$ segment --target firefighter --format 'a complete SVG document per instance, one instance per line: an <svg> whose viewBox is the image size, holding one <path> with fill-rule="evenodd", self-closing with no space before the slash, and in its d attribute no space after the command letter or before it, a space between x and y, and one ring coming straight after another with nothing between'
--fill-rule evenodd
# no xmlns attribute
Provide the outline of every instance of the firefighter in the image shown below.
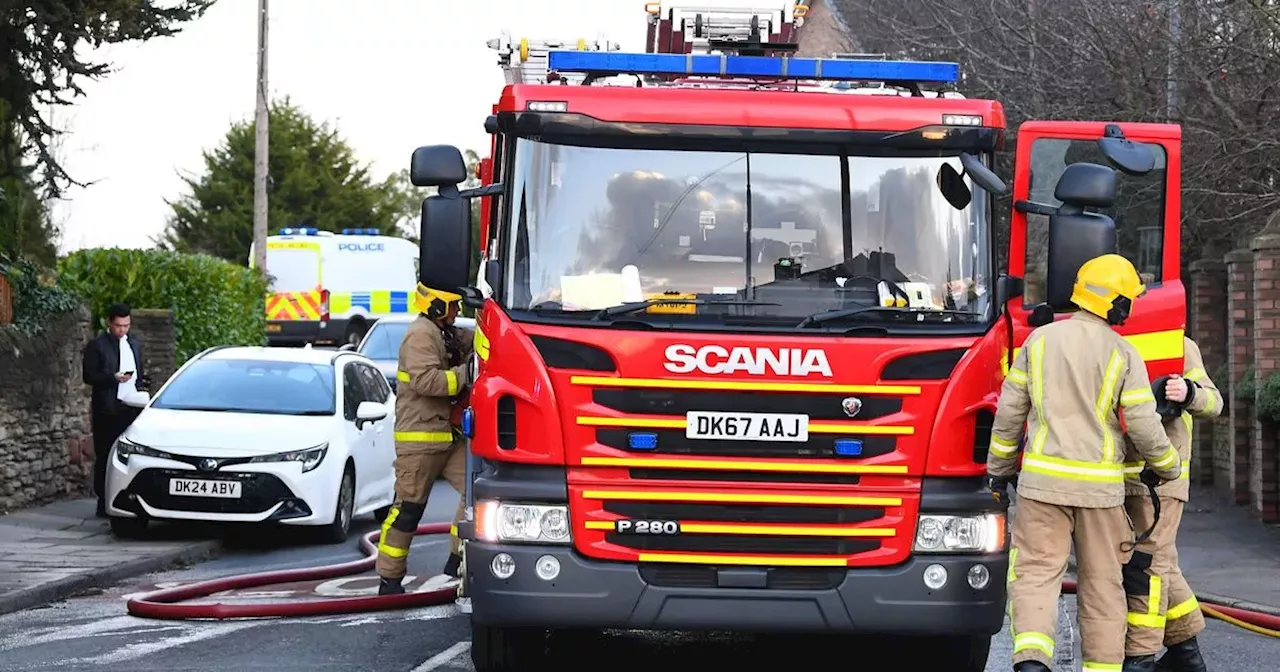
<svg viewBox="0 0 1280 672"><path fill-rule="evenodd" d="M1070 318L1034 329L1018 352L1002 386L987 461L988 485L998 498L1006 497L1017 467L1019 441L1025 424L1027 435L1017 487L1018 505L1013 519L1008 578L1015 672L1049 672L1054 656L1058 599L1072 541L1076 550L1079 608L1084 672L1119 670L1124 660L1126 605L1120 570L1128 555L1121 546L1134 537L1124 509L1124 447L1117 409L1124 408L1128 434L1147 465L1141 477L1156 482L1179 477L1181 464L1159 421L1145 365L1135 348L1112 329L1126 321L1133 301L1145 290L1131 262L1111 253L1087 261L1078 271L1070 300L1079 308Z"/></svg>
<svg viewBox="0 0 1280 672"><path fill-rule="evenodd" d="M453 402L471 383L470 342L459 338L452 325L461 301L460 295L418 284L414 307L420 315L407 329L399 350L395 433L396 459L394 464L396 500L382 525L375 568L380 578L379 595L404 593L402 581L405 574L409 547L425 508L432 484L442 475L461 494L465 488L466 451L463 443L457 441L451 421ZM456 573L459 540L454 534L451 538L450 558L444 574Z"/></svg>
<svg viewBox="0 0 1280 672"><path fill-rule="evenodd" d="M1181 376L1171 376L1152 383L1158 409L1164 419L1165 429L1183 464L1183 477L1155 489L1160 503L1160 520L1156 526L1154 503L1147 488L1133 476L1144 466L1131 444L1127 449L1126 509L1137 530L1153 529L1151 535L1136 546L1132 558L1123 568L1123 581L1129 604L1126 656L1151 667L1149 661L1166 645L1169 651L1155 664L1155 669L1171 672L1205 672L1206 667L1200 653L1196 637L1206 626L1198 603L1178 565L1175 539L1189 495L1189 482L1186 471L1190 460L1193 418L1213 418L1222 412L1223 400L1220 392L1205 370L1200 350L1190 338L1184 338L1184 370Z"/></svg>

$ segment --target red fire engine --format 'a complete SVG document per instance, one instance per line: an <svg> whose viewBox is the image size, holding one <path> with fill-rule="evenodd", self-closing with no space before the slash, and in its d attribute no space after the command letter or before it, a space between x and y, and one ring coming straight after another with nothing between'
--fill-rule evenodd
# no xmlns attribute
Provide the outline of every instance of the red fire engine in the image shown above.
<svg viewBox="0 0 1280 672"><path fill-rule="evenodd" d="M671 9L650 2L647 52L622 54L612 43L495 41L509 80L485 125L494 140L477 189L458 191L466 173L456 147L419 147L411 160L414 184L440 188L422 207L421 282L461 292L480 313L475 341L479 370L463 423L478 463L465 525L465 592L472 602L473 660L478 671L536 665L552 631L566 628L841 632L934 637L946 670L982 670L1005 613L1006 515L981 483L1002 375L1030 330L1067 308L1074 272L1084 259L1117 249L1135 261L1150 286L1123 331L1146 357L1152 376L1181 371L1185 294L1179 278L1180 128L1172 125L1093 122L1027 122L1018 130L1008 241L994 229L994 207L1007 189L991 168L1006 134L1002 105L949 92L959 80L959 65L848 54L822 59L794 57L805 5L788 2L781 11ZM481 277L470 278L470 198L482 198Z"/></svg>

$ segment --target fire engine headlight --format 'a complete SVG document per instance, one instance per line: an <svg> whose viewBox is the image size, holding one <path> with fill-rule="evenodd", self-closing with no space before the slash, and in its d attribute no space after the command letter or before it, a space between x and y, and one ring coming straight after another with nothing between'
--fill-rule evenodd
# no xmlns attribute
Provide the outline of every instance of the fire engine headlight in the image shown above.
<svg viewBox="0 0 1280 672"><path fill-rule="evenodd" d="M995 553L1003 550L1005 546L1006 528L1005 516L999 512L971 516L923 514L919 518L913 551L917 553Z"/></svg>
<svg viewBox="0 0 1280 672"><path fill-rule="evenodd" d="M512 542L568 544L572 539L567 506L502 502L490 500L481 500L476 503L476 538L489 542Z"/></svg>

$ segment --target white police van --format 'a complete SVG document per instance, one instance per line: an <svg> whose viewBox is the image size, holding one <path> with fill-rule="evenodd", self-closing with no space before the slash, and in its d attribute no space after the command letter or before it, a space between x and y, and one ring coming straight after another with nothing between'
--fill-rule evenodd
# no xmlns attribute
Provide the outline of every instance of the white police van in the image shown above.
<svg viewBox="0 0 1280 672"><path fill-rule="evenodd" d="M267 238L267 271L271 283L266 299L267 334L270 345L333 344L358 344L373 323L384 316L410 313L417 281L419 250L417 245L403 238L380 235L376 229L345 229L339 234L311 228L286 228ZM249 262L253 265L253 250L251 246Z"/></svg>

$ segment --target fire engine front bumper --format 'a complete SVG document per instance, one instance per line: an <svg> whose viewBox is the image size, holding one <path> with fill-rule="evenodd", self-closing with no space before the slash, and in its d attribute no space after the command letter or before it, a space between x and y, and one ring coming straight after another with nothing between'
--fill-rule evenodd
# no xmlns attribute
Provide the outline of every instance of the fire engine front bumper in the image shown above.
<svg viewBox="0 0 1280 672"><path fill-rule="evenodd" d="M834 632L921 636L959 635L990 636L1000 631L1004 619L1007 555L920 555L892 568L842 568L830 588L769 587L771 570L760 568L702 568L679 564L667 567L592 560L567 547L500 544L471 541L466 545L467 593L473 601L472 621L493 626L533 625L549 628L676 630L732 630L762 632ZM502 552L514 559L515 571L508 579L498 579L491 569L494 557ZM947 582L936 590L925 585L925 570L934 564L946 569ZM559 573L549 581L538 576L536 567L544 555L558 560ZM984 565L990 578L982 589L971 588L966 577L973 566ZM714 585L689 586L710 576Z"/></svg>

